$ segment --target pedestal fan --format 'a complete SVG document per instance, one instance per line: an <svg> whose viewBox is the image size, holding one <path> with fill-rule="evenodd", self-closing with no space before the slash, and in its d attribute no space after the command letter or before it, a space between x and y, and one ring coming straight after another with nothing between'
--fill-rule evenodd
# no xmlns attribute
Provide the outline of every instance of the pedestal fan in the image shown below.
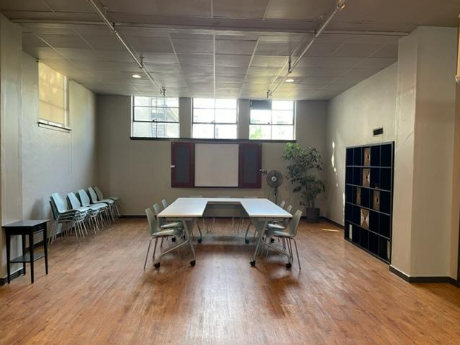
<svg viewBox="0 0 460 345"><path fill-rule="evenodd" d="M282 185L283 181L283 176L280 171L274 170L272 170L267 173L266 180L266 182L269 187L273 188L273 192L275 197L275 203L278 204L278 200L277 198L278 192L278 188ZM269 197L270 199L270 194Z"/></svg>

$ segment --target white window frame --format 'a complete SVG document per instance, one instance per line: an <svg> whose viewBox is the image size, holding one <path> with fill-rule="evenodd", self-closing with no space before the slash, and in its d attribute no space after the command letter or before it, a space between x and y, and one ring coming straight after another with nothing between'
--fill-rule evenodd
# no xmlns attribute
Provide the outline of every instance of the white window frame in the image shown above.
<svg viewBox="0 0 460 345"><path fill-rule="evenodd" d="M293 118L293 123L291 124L279 124L273 123L273 108L270 109L271 113L271 118L270 122L265 124L257 123L253 123L252 120L252 107L250 107L249 116L249 139L255 141L295 141L296 139L296 105L297 107L296 101L292 101L293 105L293 115L292 120ZM293 128L292 139L273 139L273 126L292 126ZM270 126L270 138L265 138L255 139L250 137L251 127L252 126ZM285 100L274 100L275 102L278 101L287 101ZM274 101L269 101L272 102Z"/></svg>
<svg viewBox="0 0 460 345"><path fill-rule="evenodd" d="M202 139L225 140L233 140L238 139L239 112L239 99L231 99L236 101L236 106L235 111L236 113L235 122L218 122L215 120L216 116L216 110L234 110L230 108L216 108L216 99L214 99L214 108L201 108L195 107L195 97L192 100L192 139ZM216 126L220 125L232 125L236 126L236 138L216 138ZM195 122L195 117L194 115L195 109L214 109L214 120L207 122ZM195 137L194 132L194 125L201 125L199 124L206 125L213 125L213 138L209 138Z"/></svg>

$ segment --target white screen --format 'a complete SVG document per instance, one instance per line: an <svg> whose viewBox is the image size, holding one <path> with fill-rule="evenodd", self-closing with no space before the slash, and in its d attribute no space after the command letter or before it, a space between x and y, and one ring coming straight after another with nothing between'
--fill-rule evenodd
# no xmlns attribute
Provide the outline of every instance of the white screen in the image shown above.
<svg viewBox="0 0 460 345"><path fill-rule="evenodd" d="M195 187L238 187L239 159L239 144L195 144Z"/></svg>

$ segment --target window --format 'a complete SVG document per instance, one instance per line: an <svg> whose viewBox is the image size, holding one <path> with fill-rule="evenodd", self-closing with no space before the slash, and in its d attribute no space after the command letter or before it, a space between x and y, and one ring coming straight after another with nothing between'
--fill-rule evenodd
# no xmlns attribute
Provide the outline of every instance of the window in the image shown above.
<svg viewBox="0 0 460 345"><path fill-rule="evenodd" d="M179 102L178 98L152 97L139 97L135 96L133 99L132 136L135 137L162 138L180 138L179 110Z"/></svg>
<svg viewBox="0 0 460 345"><path fill-rule="evenodd" d="M193 101L193 123L192 134L193 138L224 139L237 139L237 99L209 99L195 98Z"/></svg>
<svg viewBox="0 0 460 345"><path fill-rule="evenodd" d="M250 131L249 138L253 140L295 140L294 124L295 118L294 111L295 107L293 101L251 101L250 122Z"/></svg>
<svg viewBox="0 0 460 345"><path fill-rule="evenodd" d="M42 63L38 63L39 79L39 122L54 126L64 127L68 127L68 82L67 77L55 71Z"/></svg>

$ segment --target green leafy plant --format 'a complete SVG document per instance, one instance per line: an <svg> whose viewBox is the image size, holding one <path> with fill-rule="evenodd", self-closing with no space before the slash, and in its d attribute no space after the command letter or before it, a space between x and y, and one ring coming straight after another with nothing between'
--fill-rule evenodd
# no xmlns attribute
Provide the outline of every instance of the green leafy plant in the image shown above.
<svg viewBox="0 0 460 345"><path fill-rule="evenodd" d="M325 191L325 185L315 174L323 169L322 157L315 148L311 148L305 149L301 148L299 144L295 143L287 143L284 148L283 159L288 162L286 179L294 186L293 191L295 193L300 193L301 200L300 204L305 206L308 208L315 208L315 198L321 193Z"/></svg>

